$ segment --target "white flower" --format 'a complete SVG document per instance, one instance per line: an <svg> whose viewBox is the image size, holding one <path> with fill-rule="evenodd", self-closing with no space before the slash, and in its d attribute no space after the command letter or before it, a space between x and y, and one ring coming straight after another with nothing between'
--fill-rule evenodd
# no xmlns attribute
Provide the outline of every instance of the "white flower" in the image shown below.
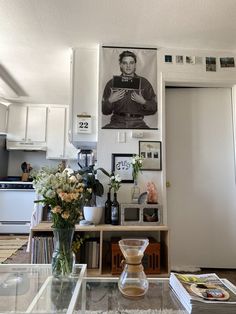
<svg viewBox="0 0 236 314"><path fill-rule="evenodd" d="M73 175L69 177L69 181L73 183L74 183L78 182L78 178L77 180L76 176Z"/></svg>
<svg viewBox="0 0 236 314"><path fill-rule="evenodd" d="M116 174L115 177L115 181L117 182L121 182L121 178L119 174Z"/></svg>
<svg viewBox="0 0 236 314"><path fill-rule="evenodd" d="M69 176L73 174L74 173L73 169L69 168L65 168L63 171L63 175L64 173L68 173L66 174L69 175Z"/></svg>

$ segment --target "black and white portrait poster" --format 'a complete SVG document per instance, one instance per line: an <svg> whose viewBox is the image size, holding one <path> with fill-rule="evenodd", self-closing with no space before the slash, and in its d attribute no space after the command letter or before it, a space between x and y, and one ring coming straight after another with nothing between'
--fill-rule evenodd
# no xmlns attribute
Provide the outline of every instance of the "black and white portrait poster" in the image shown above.
<svg viewBox="0 0 236 314"><path fill-rule="evenodd" d="M102 117L101 126L104 129L157 129L158 125L157 82L157 50L148 48L129 48L104 46L101 48L100 61L100 100Z"/></svg>

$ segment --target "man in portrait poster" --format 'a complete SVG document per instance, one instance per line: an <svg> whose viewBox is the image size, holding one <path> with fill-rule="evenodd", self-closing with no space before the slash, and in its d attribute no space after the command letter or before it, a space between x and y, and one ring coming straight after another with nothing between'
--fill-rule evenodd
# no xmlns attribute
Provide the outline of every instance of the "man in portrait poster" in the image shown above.
<svg viewBox="0 0 236 314"><path fill-rule="evenodd" d="M144 49L120 48L102 47L101 86L102 125L102 129L157 129L157 98L156 94L157 84L156 49Z"/></svg>

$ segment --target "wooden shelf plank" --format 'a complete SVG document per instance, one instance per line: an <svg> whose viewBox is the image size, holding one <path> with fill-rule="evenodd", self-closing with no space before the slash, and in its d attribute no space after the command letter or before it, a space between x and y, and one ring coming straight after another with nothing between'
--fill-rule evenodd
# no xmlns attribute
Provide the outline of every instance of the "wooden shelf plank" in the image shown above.
<svg viewBox="0 0 236 314"><path fill-rule="evenodd" d="M106 225L106 224L87 226L82 226L76 223L75 227L75 231L102 231L106 232L111 231L168 231L168 227L165 225L149 225L151 226L145 225L133 225L129 226L119 225ZM33 232L43 231L52 231L52 223L48 222L41 222L41 223L34 227L32 229Z"/></svg>
<svg viewBox="0 0 236 314"><path fill-rule="evenodd" d="M106 269L106 265L103 265L103 243L106 233L108 234L108 238L115 232L124 236L127 232L142 232L146 235L151 232L155 233L160 234L161 250L161 273L154 275L148 275L149 278L154 276L159 277L168 277L169 273L169 269L170 264L169 259L169 228L165 225L132 225L128 226L124 225L109 225L105 224L88 226L82 226L78 224L75 227L75 232L89 232L87 233L95 232L99 232L100 242L100 250L99 269L88 269L88 276L112 276L110 270ZM31 252L32 239L33 237L42 235L44 233L52 233L52 222L42 222L32 228L30 234L30 250Z"/></svg>

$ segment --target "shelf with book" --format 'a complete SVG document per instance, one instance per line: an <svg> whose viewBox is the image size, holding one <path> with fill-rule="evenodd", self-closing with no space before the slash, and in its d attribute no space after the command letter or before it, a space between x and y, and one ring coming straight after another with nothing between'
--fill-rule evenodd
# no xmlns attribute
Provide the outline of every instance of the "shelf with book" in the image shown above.
<svg viewBox="0 0 236 314"><path fill-rule="evenodd" d="M159 261L160 267L157 272L150 273L148 276L165 277L169 275L169 231L167 226L163 225L152 225L148 226L144 225L138 226L131 225L133 226L116 225L118 226L100 224L102 225L83 226L79 225L75 225L75 235L79 234L81 238L85 239L79 250L79 254L77 254L77 262L81 263L82 262L88 264L88 276L112 276L112 239L117 238L137 238L148 238L157 243L159 243L160 249ZM30 238L30 249L31 263L38 263L38 256L42 256L41 252L46 252L47 259L51 257L49 252L50 246L50 240L44 238L52 238L53 234L50 222L42 222L31 229ZM43 264L45 262L39 258ZM34 244L38 241L38 245Z"/></svg>

